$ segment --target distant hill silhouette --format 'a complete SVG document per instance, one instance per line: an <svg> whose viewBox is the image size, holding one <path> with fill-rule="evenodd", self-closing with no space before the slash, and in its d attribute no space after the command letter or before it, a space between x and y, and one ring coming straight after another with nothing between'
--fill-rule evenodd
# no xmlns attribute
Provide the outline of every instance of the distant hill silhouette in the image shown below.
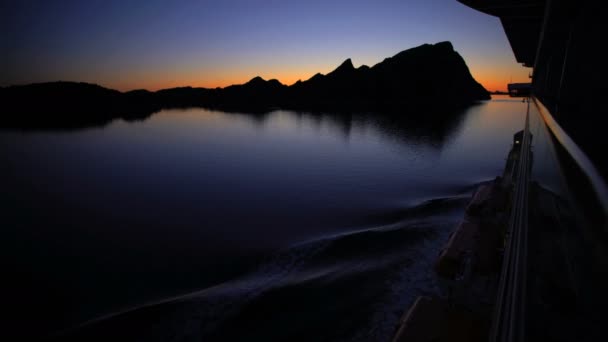
<svg viewBox="0 0 608 342"><path fill-rule="evenodd" d="M490 98L489 92L473 79L464 60L454 49L450 42L443 42L432 45L426 44L399 53L371 67L365 66L355 68L349 58L327 75L317 74L305 81L299 81L289 87L276 80L265 80L257 76L245 84L213 89L187 87L167 89L152 92L145 90L122 92L87 83L55 82L0 88L0 98L5 108L5 114L0 123L0 127L29 129L60 128L74 128L104 124L116 118L131 120L142 119L163 108L189 107L202 107L250 112L266 112L274 108L335 111L394 111L420 107L436 113L438 109L452 109Z"/></svg>

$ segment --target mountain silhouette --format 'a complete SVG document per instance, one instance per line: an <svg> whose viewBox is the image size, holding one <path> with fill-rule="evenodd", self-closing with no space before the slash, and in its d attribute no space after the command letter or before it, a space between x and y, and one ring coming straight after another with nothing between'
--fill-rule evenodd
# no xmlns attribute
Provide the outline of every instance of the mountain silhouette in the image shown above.
<svg viewBox="0 0 608 342"><path fill-rule="evenodd" d="M404 109L423 108L430 112L441 112L437 109L452 109L490 98L489 92L474 80L464 60L454 49L450 42L441 42L433 45L427 44L403 51L371 67L364 65L356 69L350 58L326 75L318 73L309 79L287 86L275 79L267 80L257 76L244 84L212 89L186 87L165 89L154 92L143 90L122 92L87 83L55 82L0 88L0 99L7 110L0 123L1 128L76 128L84 126L104 124L116 118L131 120L142 119L164 108L189 107L204 107L217 109L261 113L277 108L330 111L387 111L404 113Z"/></svg>

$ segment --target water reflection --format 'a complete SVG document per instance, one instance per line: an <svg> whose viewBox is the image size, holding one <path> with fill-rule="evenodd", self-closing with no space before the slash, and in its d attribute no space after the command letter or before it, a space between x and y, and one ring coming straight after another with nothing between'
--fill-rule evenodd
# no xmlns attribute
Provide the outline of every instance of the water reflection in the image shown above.
<svg viewBox="0 0 608 342"><path fill-rule="evenodd" d="M305 241L320 240L351 233L403 218L404 210L430 199L458 196L477 183L501 174L513 133L521 129L525 107L522 103L489 101L456 113L403 113L397 116L374 113L342 113L338 114L276 111L263 115L221 112L201 109L165 110L141 122L114 121L102 128L61 132L0 132L1 184L5 195L0 198L0 208L5 229L1 248L10 265L7 274L17 307L43 307L14 317L40 322L41 331L67 326L104 314L154 300L212 286L229 279L237 279L274 252ZM370 255L358 254L356 258L374 265L378 251Z"/></svg>
<svg viewBox="0 0 608 342"><path fill-rule="evenodd" d="M349 141L352 129L363 130L373 129L381 131L385 136L409 146L425 144L431 147L440 149L450 137L457 133L468 110L473 107L481 105L477 104L466 109L441 112L423 113L332 113L285 111L276 111L264 114L232 114L236 115L243 115L250 118L254 122L262 126L280 124L287 126L294 124L299 127L306 126L315 127L318 134L324 131L329 131L333 134L341 133L345 141Z"/></svg>

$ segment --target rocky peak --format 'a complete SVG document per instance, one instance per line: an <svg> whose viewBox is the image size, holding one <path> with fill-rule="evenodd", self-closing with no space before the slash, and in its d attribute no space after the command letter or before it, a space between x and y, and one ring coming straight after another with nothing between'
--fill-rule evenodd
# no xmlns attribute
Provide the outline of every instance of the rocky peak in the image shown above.
<svg viewBox="0 0 608 342"><path fill-rule="evenodd" d="M348 58L337 68L333 71L328 74L328 76L330 75L341 74L354 71L355 69L353 65L352 60Z"/></svg>

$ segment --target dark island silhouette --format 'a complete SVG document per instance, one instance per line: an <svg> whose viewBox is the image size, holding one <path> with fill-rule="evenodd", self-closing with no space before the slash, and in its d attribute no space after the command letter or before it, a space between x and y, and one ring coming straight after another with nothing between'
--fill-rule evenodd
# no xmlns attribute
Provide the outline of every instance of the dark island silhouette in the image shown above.
<svg viewBox="0 0 608 342"><path fill-rule="evenodd" d="M227 111L239 111L257 113L265 113L277 108L316 111L381 111L403 113L407 110L419 108L431 113L463 107L478 101L491 98L489 92L472 77L464 60L454 49L450 42L442 42L432 45L426 44L403 51L371 67L365 65L355 68L349 58L336 69L326 75L318 73L306 81L299 81L289 87L274 79L268 80L256 77L244 84L212 89L186 87L166 89L153 92L142 90L121 92L92 84L72 82L52 82L0 88L0 99L5 107L5 114L0 123L0 127L11 129L67 129L106 124L114 119L141 120L162 109L173 108L202 107Z"/></svg>

